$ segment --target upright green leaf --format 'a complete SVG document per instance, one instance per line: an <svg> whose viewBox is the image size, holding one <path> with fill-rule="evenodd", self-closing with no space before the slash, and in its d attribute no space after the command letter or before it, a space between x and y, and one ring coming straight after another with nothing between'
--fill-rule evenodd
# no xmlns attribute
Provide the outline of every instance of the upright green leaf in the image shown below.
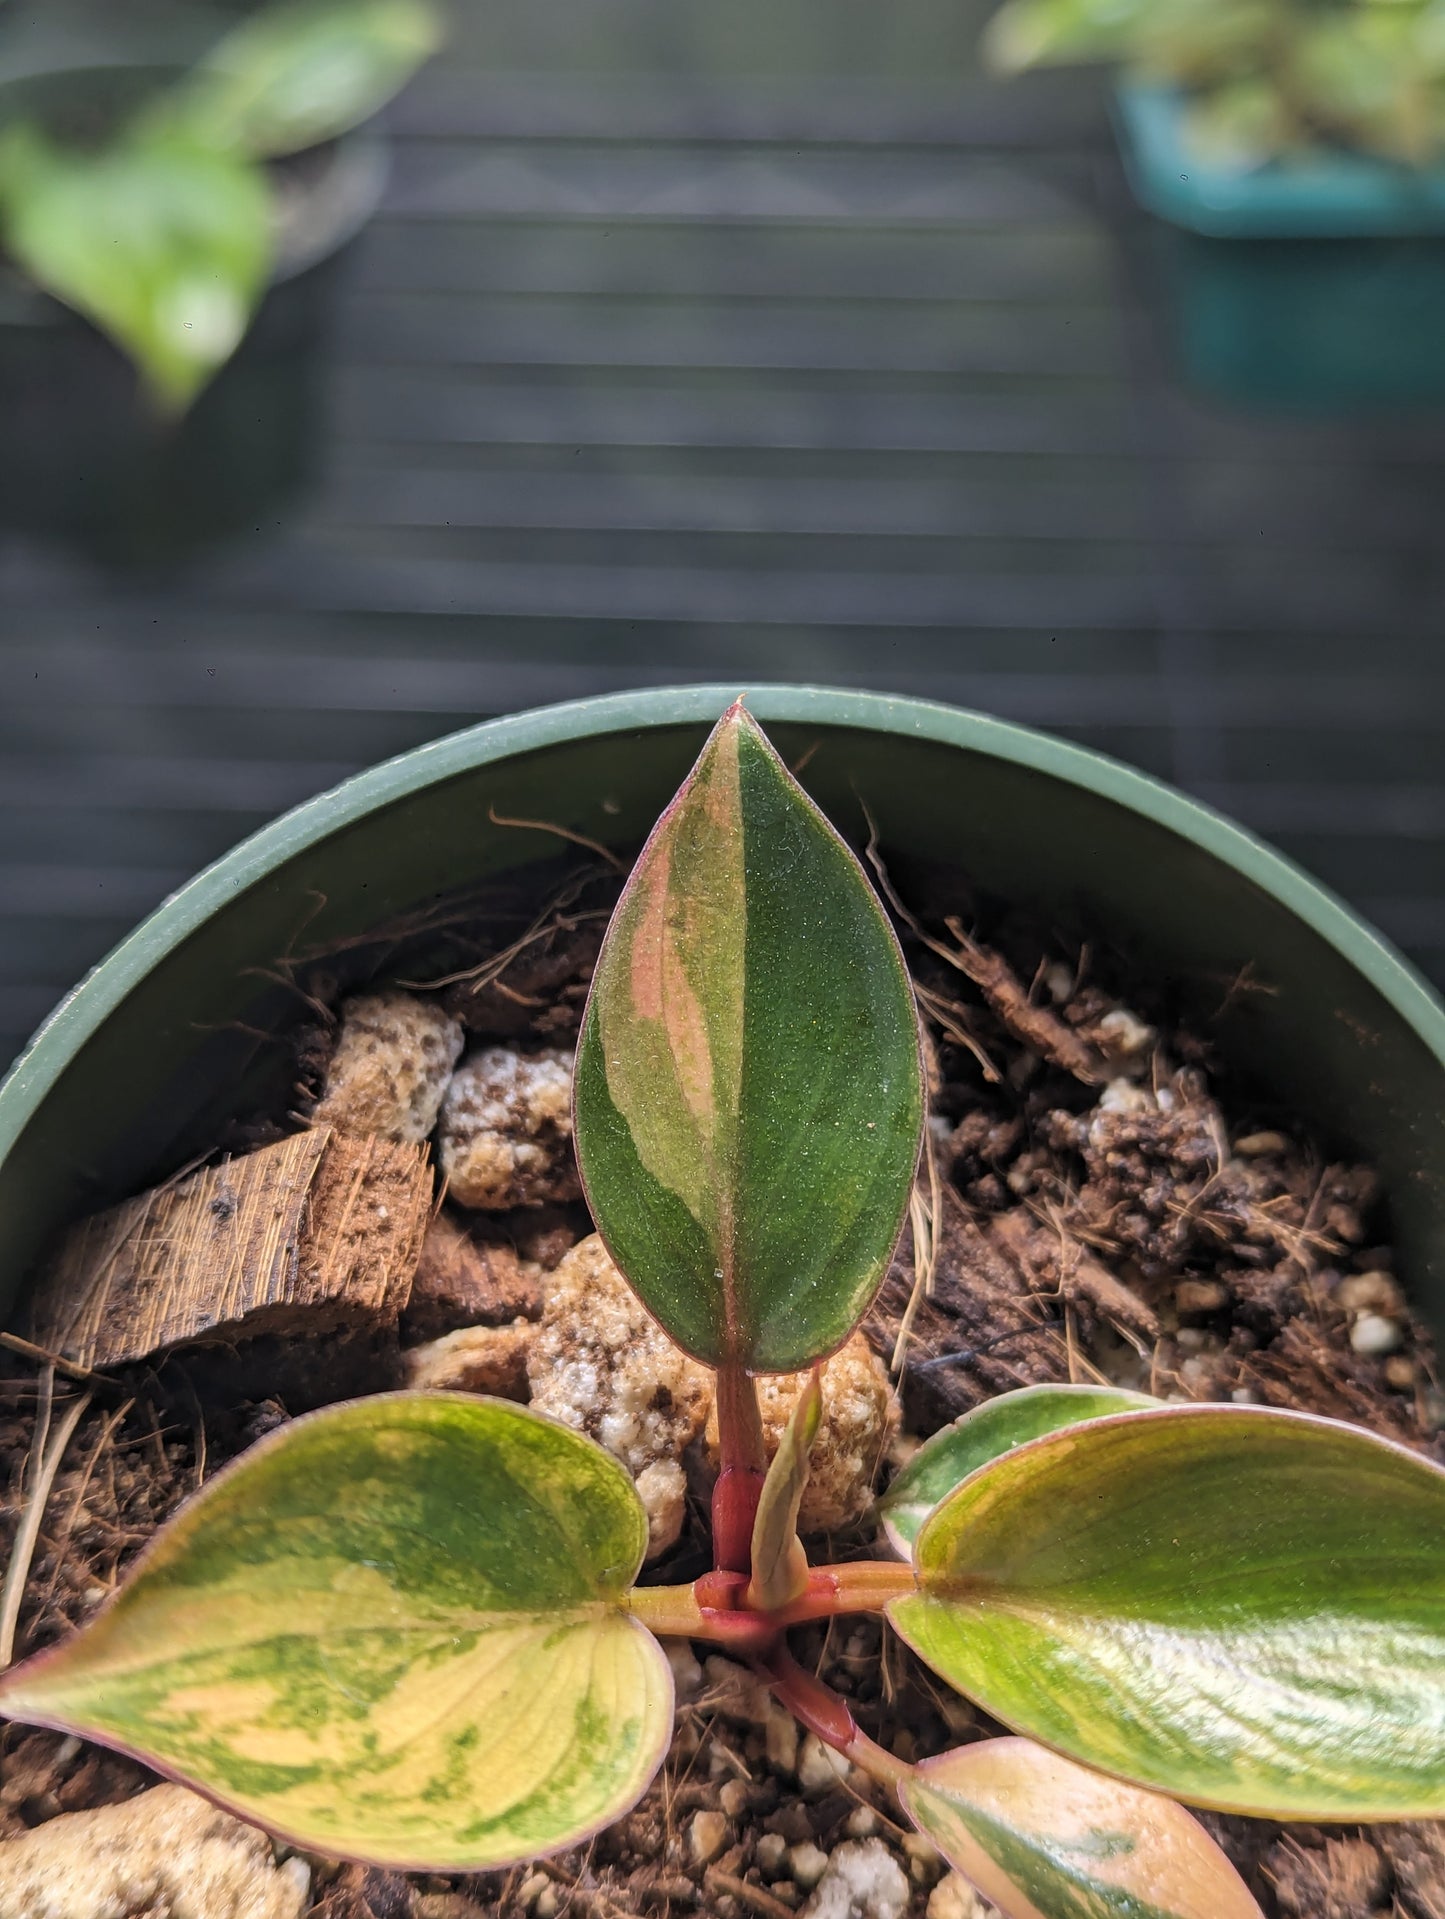
<svg viewBox="0 0 1445 1919"><path fill-rule="evenodd" d="M1445 1815L1445 1470L1399 1447L1337 1422L1260 1408L1199 1406L1144 1411L1069 1427L1005 1454L964 1481L924 1525L914 1548L921 1590L889 1605L895 1626L929 1665L1007 1724L1087 1764L1200 1805L1288 1818L1367 1819Z"/></svg>
<svg viewBox="0 0 1445 1919"><path fill-rule="evenodd" d="M1044 1384L1007 1393L981 1403L927 1440L895 1477L877 1506L889 1540L906 1557L933 1508L972 1472L1020 1444L1087 1419L1157 1407L1161 1403L1153 1397L1110 1387Z"/></svg>
<svg viewBox="0 0 1445 1919"><path fill-rule="evenodd" d="M950 1862L1009 1919L1261 1919L1258 1906L1226 1856L1195 1819L1174 1801L1091 1771L1024 1739L987 1740L922 1762L899 1790L907 1814Z"/></svg>
<svg viewBox="0 0 1445 1919"><path fill-rule="evenodd" d="M182 125L217 147L259 157L284 155L333 138L372 116L438 48L442 37L440 17L428 0L302 0L265 9L227 34L197 68L158 105L156 116Z"/></svg>
<svg viewBox="0 0 1445 1919"><path fill-rule="evenodd" d="M705 1363L769 1371L799 1370L842 1342L880 1283L901 1224L921 1137L922 1099L915 1007L897 941L855 858L791 776L749 715L738 705L726 714L642 853L620 901L600 957L581 1033L575 1080L577 1152L593 1215L614 1259L647 1306L682 1346Z"/></svg>
<svg viewBox="0 0 1445 1919"><path fill-rule="evenodd" d="M154 397L171 410L182 410L238 346L267 282L272 250L270 198L264 180L244 162L174 133L130 136L107 148L84 152L55 147L35 128L18 123L0 141L0 213L6 250L34 282L102 328L135 361Z"/></svg>
<svg viewBox="0 0 1445 1919"><path fill-rule="evenodd" d="M647 1522L627 1472L588 1440L518 1406L466 1395L386 1395L331 1408L278 1430L211 1482L150 1547L116 1600L76 1636L0 1678L0 1714L78 1732L133 1752L293 1842L332 1854L420 1868L476 1869L562 1847L620 1815L640 1796L665 1751L672 1727L672 1680L662 1648L619 1604L645 1552Z"/></svg>

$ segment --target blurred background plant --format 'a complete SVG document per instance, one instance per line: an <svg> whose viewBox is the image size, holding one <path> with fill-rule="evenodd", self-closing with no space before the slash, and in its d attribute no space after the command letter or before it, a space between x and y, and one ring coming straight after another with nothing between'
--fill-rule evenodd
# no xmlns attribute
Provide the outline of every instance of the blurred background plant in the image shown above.
<svg viewBox="0 0 1445 1919"><path fill-rule="evenodd" d="M271 279L294 157L325 146L372 116L441 43L441 18L426 0L292 0L261 11L224 34L192 69L178 76L152 77L137 99L133 87L110 88L93 73L63 74L43 105L23 110L0 131L0 240L10 259L30 280L101 328L130 356L158 407L182 413L237 348Z"/></svg>
<svg viewBox="0 0 1445 1919"><path fill-rule="evenodd" d="M991 64L1008 73L1046 64L1098 59L1126 61L1135 78L1172 85L1185 93L1184 130L1188 144L1204 161L1247 168L1323 146L1339 146L1415 166L1425 166L1445 152L1445 0L1007 0L988 26L984 45Z"/></svg>

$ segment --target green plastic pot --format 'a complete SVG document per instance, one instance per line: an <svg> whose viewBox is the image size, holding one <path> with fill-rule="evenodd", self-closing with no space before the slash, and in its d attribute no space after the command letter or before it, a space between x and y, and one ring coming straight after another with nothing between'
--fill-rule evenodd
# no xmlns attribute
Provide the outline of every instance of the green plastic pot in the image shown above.
<svg viewBox="0 0 1445 1919"><path fill-rule="evenodd" d="M955 864L981 888L1102 929L1175 987L1233 1068L1308 1121L1332 1146L1375 1162L1385 1181L1403 1273L1418 1303L1445 1326L1445 1009L1381 938L1284 859L1214 813L1111 760L1012 725L940 705L847 691L767 685L748 701L814 795L846 833L860 834L865 802L892 857ZM54 1012L0 1089L0 1311L6 1309L49 1241L67 1221L155 1181L214 1143L226 1121L251 1109L278 1050L261 1039L295 1011L273 980L275 960L297 948L355 935L472 882L557 860L554 836L493 823L488 813L551 821L626 850L639 844L736 687L632 692L548 708L480 725L377 767L283 816L199 876L148 919Z"/></svg>

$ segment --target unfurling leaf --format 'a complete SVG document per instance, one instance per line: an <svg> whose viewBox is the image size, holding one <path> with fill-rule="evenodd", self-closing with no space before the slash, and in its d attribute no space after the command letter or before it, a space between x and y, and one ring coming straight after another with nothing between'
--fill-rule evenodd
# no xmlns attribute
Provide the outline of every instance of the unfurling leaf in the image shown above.
<svg viewBox="0 0 1445 1919"><path fill-rule="evenodd" d="M1025 1739L986 1740L923 1762L900 1788L901 1802L916 1825L967 1879L1009 1919L1261 1919L1259 1908L1228 1859L1195 1819L1174 1801L1091 1771Z"/></svg>
<svg viewBox="0 0 1445 1919"><path fill-rule="evenodd" d="M1110 1387L1044 1384L1007 1393L981 1403L925 1442L895 1477L877 1507L894 1548L906 1557L933 1508L972 1472L1020 1444L1083 1420L1157 1407L1161 1402L1151 1396Z"/></svg>
<svg viewBox="0 0 1445 1919"><path fill-rule="evenodd" d="M0 141L0 216L6 250L36 284L102 328L132 358L157 401L174 412L183 409L237 348L266 285L272 252L270 197L264 179L245 162L173 133L127 136L115 145L89 153L55 147L35 128L19 123Z"/></svg>
<svg viewBox="0 0 1445 1919"><path fill-rule="evenodd" d="M202 64L156 106L156 118L181 124L212 145L256 157L279 156L335 138L374 114L439 46L442 36L439 14L426 0L302 0L269 8L227 33Z"/></svg>
<svg viewBox="0 0 1445 1919"><path fill-rule="evenodd" d="M807 1484L810 1451L817 1434L822 1414L822 1394L819 1370L816 1366L810 1373L789 1418L763 1485L752 1534L751 1551L752 1576L747 1593L747 1604L757 1611L780 1610L801 1596L807 1585L808 1562L796 1530L801 1500Z"/></svg>
<svg viewBox="0 0 1445 1919"><path fill-rule="evenodd" d="M855 858L779 760L754 721L737 705L725 715L640 856L602 947L580 1040L575 1081L577 1151L597 1227L623 1274L676 1341L704 1363L768 1371L798 1371L840 1344L876 1292L900 1228L922 1133L921 1075L914 1001L896 939Z"/></svg>
<svg viewBox="0 0 1445 1919"><path fill-rule="evenodd" d="M620 1606L648 1541L646 1518L626 1470L583 1437L512 1404L463 1395L384 1395L315 1413L278 1430L211 1482L147 1550L116 1600L73 1638L0 1679L0 1713L88 1735L130 1751L292 1842L323 1852L404 1867L468 1870L533 1856L582 1837L629 1809L660 1763L673 1727L671 1674L660 1646Z"/></svg>
<svg viewBox="0 0 1445 1919"><path fill-rule="evenodd" d="M1011 1727L1095 1767L1201 1805L1293 1819L1431 1818L1445 1814L1445 1470L1397 1446L1339 1422L1263 1408L1198 1406L1143 1411L1068 1427L1003 1455L965 1480L922 1527L914 1551L921 1589L888 1606L897 1630L936 1671Z"/></svg>

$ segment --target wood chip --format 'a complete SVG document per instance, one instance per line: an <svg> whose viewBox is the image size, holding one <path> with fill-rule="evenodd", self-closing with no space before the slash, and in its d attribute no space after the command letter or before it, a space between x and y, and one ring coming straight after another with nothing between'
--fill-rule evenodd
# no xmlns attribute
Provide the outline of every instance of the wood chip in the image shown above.
<svg viewBox="0 0 1445 1919"><path fill-rule="evenodd" d="M406 1335L417 1340L436 1338L462 1327L508 1325L518 1318L534 1320L542 1316L542 1269L535 1261L521 1259L510 1244L479 1241L446 1212L440 1212L428 1224L406 1315Z"/></svg>
<svg viewBox="0 0 1445 1919"><path fill-rule="evenodd" d="M263 1334L313 1334L396 1321L409 1295L431 1206L432 1182L425 1146L342 1136L322 1126L164 1185L81 1223L66 1236L32 1303L26 1334L72 1363L97 1368L129 1364L187 1343L222 1344Z"/></svg>

